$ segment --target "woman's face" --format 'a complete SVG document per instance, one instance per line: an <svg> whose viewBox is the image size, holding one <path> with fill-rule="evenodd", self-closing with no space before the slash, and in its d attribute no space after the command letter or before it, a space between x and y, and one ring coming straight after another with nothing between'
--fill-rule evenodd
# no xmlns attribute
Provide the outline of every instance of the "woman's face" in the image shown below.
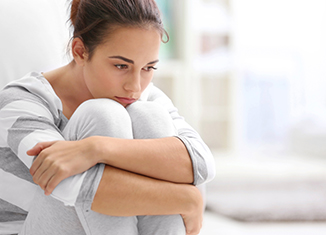
<svg viewBox="0 0 326 235"><path fill-rule="evenodd" d="M85 62L83 69L83 74L86 85L93 98L108 98L116 101L125 107L139 99L142 93L152 80L154 70L158 61L159 48L161 41L161 37L158 31L154 29L128 28L118 28L111 34L106 43L101 45L96 48L91 59Z"/></svg>

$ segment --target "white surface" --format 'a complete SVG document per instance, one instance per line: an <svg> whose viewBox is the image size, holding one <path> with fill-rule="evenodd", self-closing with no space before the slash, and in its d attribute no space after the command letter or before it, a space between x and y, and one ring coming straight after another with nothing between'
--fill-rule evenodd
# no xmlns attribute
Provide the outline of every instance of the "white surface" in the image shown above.
<svg viewBox="0 0 326 235"><path fill-rule="evenodd" d="M218 152L213 152L215 157L216 169L217 174L215 178L217 180L222 178L225 179L246 179L287 180L296 179L294 180L303 179L305 180L310 179L326 179L326 157L300 155L292 153L288 153L285 151L260 150L254 151L245 151L245 150L238 153Z"/></svg>
<svg viewBox="0 0 326 235"><path fill-rule="evenodd" d="M200 235L322 235L326 234L326 223L245 223L232 220L222 216L216 215L210 212L206 212L204 216L204 220L203 227L201 231Z"/></svg>
<svg viewBox="0 0 326 235"><path fill-rule="evenodd" d="M228 153L215 152L217 174L215 180L221 179L228 179L232 180L241 179L280 180L303 179L301 180L314 179L326 179L326 158L307 156L301 156L289 154L273 152L256 152L236 154ZM261 222L253 223L240 222L208 211L206 211L204 217L204 222L200 235L290 235L322 235L326 234L326 222L281 222L273 222L265 223Z"/></svg>

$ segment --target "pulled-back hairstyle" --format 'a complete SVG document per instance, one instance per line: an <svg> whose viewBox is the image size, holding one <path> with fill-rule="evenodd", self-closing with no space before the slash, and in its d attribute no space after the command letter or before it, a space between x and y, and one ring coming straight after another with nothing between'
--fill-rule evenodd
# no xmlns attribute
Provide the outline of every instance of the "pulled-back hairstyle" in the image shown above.
<svg viewBox="0 0 326 235"><path fill-rule="evenodd" d="M155 27L161 35L163 42L167 42L169 39L168 33L164 29L159 10L154 0L72 0L71 7L71 13L70 20L73 27L73 38L80 38L83 42L88 53L88 58L90 60L97 46L105 42L105 41L113 30L118 27L131 27L148 28ZM164 36L167 38L164 40Z"/></svg>

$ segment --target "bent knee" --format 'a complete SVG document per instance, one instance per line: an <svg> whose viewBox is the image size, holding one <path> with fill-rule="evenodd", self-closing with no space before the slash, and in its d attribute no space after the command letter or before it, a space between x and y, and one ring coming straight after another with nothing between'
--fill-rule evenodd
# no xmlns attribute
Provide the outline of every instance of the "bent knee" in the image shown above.
<svg viewBox="0 0 326 235"><path fill-rule="evenodd" d="M121 115L127 115L127 111L126 110L122 105L115 101L110 99L104 98L100 98L96 99L91 99L84 102L80 105L76 111L79 110L87 113L87 115L99 116L103 116L107 117L109 115L116 114L112 116L116 116L114 117Z"/></svg>
<svg viewBox="0 0 326 235"><path fill-rule="evenodd" d="M136 102L131 105L127 107L127 110L132 119L136 119L140 118L144 121L149 120L147 121L156 120L162 120L160 119L170 120L171 118L168 112L161 104L153 102L148 102L138 101L140 102Z"/></svg>
<svg viewBox="0 0 326 235"><path fill-rule="evenodd" d="M131 120L129 114L123 106L117 102L110 99L100 98L102 99L94 99L88 100L81 104L77 109L71 118L70 121L77 123L78 127L80 133L84 133L82 137L94 135L108 136L120 138L131 138Z"/></svg>
<svg viewBox="0 0 326 235"><path fill-rule="evenodd" d="M136 102L126 108L130 116L132 123L134 138L138 139L153 138L159 138L172 136L176 134L176 131L171 117L167 110L161 105L157 103L153 102Z"/></svg>
<svg viewBox="0 0 326 235"><path fill-rule="evenodd" d="M104 122L115 120L126 121L130 121L129 115L125 108L122 105L115 101L110 99L101 98L99 99L93 99L83 102L75 112L84 117L88 117L93 120Z"/></svg>

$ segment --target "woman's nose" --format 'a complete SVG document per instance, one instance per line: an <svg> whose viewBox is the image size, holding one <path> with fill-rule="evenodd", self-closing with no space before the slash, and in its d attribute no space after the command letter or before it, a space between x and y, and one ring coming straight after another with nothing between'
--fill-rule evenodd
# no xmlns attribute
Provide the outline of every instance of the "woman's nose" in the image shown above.
<svg viewBox="0 0 326 235"><path fill-rule="evenodd" d="M139 92L141 89L140 78L140 74L136 73L133 73L135 74L131 74L133 75L129 77L125 83L124 88L128 91L135 92Z"/></svg>

